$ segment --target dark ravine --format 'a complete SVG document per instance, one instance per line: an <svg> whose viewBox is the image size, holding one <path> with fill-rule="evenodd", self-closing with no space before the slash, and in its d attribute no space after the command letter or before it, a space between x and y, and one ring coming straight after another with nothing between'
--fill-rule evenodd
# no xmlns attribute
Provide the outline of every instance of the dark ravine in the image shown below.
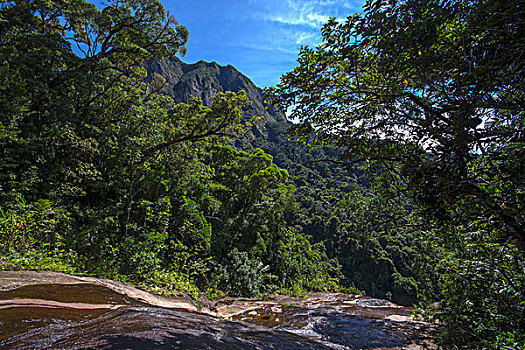
<svg viewBox="0 0 525 350"><path fill-rule="evenodd" d="M49 348L72 349L430 349L435 348L432 338L436 330L435 326L414 320L410 308L400 307L384 300L341 294L312 294L303 299L282 296L265 299L249 299L231 298L214 301L204 300L200 307L189 299L162 297L148 293L128 284L107 280L41 271L0 271L0 349L40 349Z"/></svg>

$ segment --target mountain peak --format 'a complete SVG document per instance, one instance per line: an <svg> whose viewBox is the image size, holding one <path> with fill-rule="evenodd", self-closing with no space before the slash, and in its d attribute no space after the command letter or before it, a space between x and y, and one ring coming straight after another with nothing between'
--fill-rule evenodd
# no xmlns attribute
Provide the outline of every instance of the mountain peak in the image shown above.
<svg viewBox="0 0 525 350"><path fill-rule="evenodd" d="M259 88L248 78L231 65L222 66L215 62L207 62L202 60L192 64L186 64L176 57L171 57L161 61L151 62L147 67L149 80L155 74L159 74L165 78L167 82L165 92L172 97L178 103L189 101L191 97L197 97L201 99L206 106L210 106L214 97L217 93L229 91L238 92L242 90L245 91L252 104L244 110L249 118L254 115L263 116L266 121L285 121L286 119L284 115L273 110L267 110L264 103L263 91Z"/></svg>

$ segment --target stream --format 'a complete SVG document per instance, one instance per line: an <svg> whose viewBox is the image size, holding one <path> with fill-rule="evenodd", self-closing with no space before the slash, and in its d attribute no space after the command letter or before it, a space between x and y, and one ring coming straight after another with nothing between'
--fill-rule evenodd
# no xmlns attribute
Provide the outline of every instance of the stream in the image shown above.
<svg viewBox="0 0 525 350"><path fill-rule="evenodd" d="M0 349L302 349L429 349L436 348L432 340L435 333L435 326L413 320L412 309L398 306L387 301L360 296L341 294L312 294L305 298L278 297L263 299L228 298L196 305L190 301L158 297L132 286L106 280L72 278L55 284L52 279L33 277L26 283L2 275L0 270Z"/></svg>

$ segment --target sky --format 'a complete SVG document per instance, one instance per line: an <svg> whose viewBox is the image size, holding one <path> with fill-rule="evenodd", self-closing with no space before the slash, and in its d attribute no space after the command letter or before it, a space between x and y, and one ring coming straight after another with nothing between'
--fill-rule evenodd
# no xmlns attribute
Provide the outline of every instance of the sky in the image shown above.
<svg viewBox="0 0 525 350"><path fill-rule="evenodd" d="M214 61L223 66L230 64L247 76L259 87L267 87L277 84L281 75L293 69L296 65L299 49L303 45L314 46L320 43L321 29L322 25L330 17L344 18L356 12L360 12L364 1L360 0L161 0L166 9L189 31L186 56L180 58L187 63L194 63L202 60L210 62Z"/></svg>

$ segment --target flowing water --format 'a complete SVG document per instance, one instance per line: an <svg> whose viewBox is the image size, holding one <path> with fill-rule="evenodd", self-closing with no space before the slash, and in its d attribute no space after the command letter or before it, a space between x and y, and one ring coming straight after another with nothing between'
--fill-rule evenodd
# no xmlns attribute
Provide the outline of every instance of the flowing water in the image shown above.
<svg viewBox="0 0 525 350"><path fill-rule="evenodd" d="M329 294L303 299L257 300L231 299L218 302L208 314L150 305L100 285L83 283L79 284L35 284L0 292L0 349L270 349L423 349L429 347L429 328L423 324L410 321L411 309L397 306L382 300L342 294ZM228 318L212 316L223 315Z"/></svg>

